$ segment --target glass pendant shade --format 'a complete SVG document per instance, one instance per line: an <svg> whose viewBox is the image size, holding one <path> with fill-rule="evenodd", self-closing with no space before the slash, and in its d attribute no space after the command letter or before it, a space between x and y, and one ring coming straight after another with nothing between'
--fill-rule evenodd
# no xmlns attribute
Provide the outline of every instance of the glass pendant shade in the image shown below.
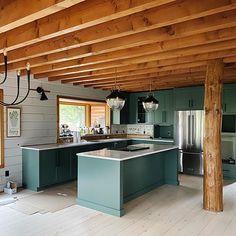
<svg viewBox="0 0 236 236"><path fill-rule="evenodd" d="M113 90L110 95L109 94L106 98L107 105L113 110L120 110L124 107L125 103L125 99L122 95L118 90Z"/></svg>
<svg viewBox="0 0 236 236"><path fill-rule="evenodd" d="M146 112L152 112L156 110L157 110L158 106L159 106L159 102L154 98L152 94L149 94L147 98L142 102L144 103L142 103L144 108Z"/></svg>

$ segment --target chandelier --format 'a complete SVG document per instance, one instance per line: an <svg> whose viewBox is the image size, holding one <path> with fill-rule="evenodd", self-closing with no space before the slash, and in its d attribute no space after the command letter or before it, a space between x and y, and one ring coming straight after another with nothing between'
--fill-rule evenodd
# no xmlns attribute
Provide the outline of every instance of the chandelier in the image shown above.
<svg viewBox="0 0 236 236"><path fill-rule="evenodd" d="M19 105L20 104L25 101L29 94L31 89L30 88L30 65L28 62L26 66L27 74L27 83L28 85L27 92L23 99L19 100L18 100L20 92L20 69L17 73L16 80L17 86L17 90L15 99L10 103L5 103L4 101L0 101L0 105L5 106ZM3 79L0 83L0 85L4 84L6 81L8 77L7 65L8 64L7 59L7 54L6 50L3 50L4 62L4 74Z"/></svg>

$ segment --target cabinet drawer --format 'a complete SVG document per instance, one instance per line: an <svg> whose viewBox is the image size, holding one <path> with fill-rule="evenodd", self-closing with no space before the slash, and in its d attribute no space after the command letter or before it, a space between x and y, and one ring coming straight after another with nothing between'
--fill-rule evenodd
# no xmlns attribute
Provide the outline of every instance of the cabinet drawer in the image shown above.
<svg viewBox="0 0 236 236"><path fill-rule="evenodd" d="M232 164L224 164L222 165L223 173L223 177L228 179L232 179L236 178L236 166Z"/></svg>

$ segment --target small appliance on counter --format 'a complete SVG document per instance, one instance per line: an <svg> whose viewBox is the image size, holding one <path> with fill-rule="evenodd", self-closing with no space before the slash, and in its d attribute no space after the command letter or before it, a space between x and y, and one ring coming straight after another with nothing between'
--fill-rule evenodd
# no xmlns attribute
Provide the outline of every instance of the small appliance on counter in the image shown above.
<svg viewBox="0 0 236 236"><path fill-rule="evenodd" d="M173 125L165 126L163 126L155 124L154 127L154 138L160 138L173 139Z"/></svg>
<svg viewBox="0 0 236 236"><path fill-rule="evenodd" d="M73 142L73 135L71 130L70 130L68 125L67 124L63 124L61 125L60 134L60 140L64 143L68 143Z"/></svg>

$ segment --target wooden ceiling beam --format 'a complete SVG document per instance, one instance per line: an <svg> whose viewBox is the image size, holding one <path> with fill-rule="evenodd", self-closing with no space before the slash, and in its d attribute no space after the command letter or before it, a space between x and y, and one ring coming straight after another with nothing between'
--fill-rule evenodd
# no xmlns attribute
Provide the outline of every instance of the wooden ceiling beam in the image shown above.
<svg viewBox="0 0 236 236"><path fill-rule="evenodd" d="M124 72L117 74L112 74L109 76L101 76L101 78L99 79L94 79L96 80L91 79L85 80L85 81L81 79L77 79L63 80L61 81L63 84L70 83L85 85L90 85L102 83L106 83L110 81L114 81L116 77L117 82L118 81L120 81L125 80L131 78L136 78L137 76L141 76L147 74L154 73L157 75L163 74L164 73L165 76L166 72L160 72L159 73L159 69L155 67L151 68L149 68L137 70ZM194 69L190 72L195 73L193 72L205 71L205 67L203 66L201 67L194 67ZM176 71L176 74L185 74L184 68L179 71Z"/></svg>
<svg viewBox="0 0 236 236"><path fill-rule="evenodd" d="M160 82L160 83L157 82L153 83L152 88L153 92L154 90L167 89L179 87L184 87L191 86L202 85L204 84L205 76L197 78L179 79L175 81L168 81L168 80ZM147 83L143 82L143 83L119 86L122 91L133 92L140 92L149 91L150 89L150 83ZM224 77L223 79L223 83L232 83L236 81L236 77L234 76L230 76L228 77ZM110 90L114 87L112 86L102 87L103 90ZM100 88L96 88L95 86L95 89L102 89Z"/></svg>
<svg viewBox="0 0 236 236"><path fill-rule="evenodd" d="M123 75L132 75L142 73L142 71L146 71L150 69L156 69L157 64L156 64L155 60L154 62L149 62L131 65L124 66L113 68L108 69L96 70L88 72L82 72L74 73L66 75L62 75L53 77L49 77L50 80L48 81L52 81L61 80L62 83L69 83L77 81L78 78L88 78L88 76L86 73L90 74L91 78L93 78L93 76L101 76L99 75L108 76L106 75L111 76L115 74L124 73Z"/></svg>
<svg viewBox="0 0 236 236"><path fill-rule="evenodd" d="M138 14L141 11L146 10L149 14L149 8L154 8L150 11L155 11L154 7L158 7L164 4L176 1L174 0L160 0L162 1L154 0L141 0L137 1L125 0L114 1L106 0L89 0L76 5L74 7L66 9L22 26L0 34L0 48L7 48L9 51L17 48L54 37L86 28L106 22L133 14L136 14L139 19L142 23L145 17L143 14ZM220 11L233 8L233 4L226 3L226 1L218 0L218 4L213 4L216 8L210 7L207 3L201 8L208 12L213 10ZM187 9L186 3L184 3L182 11Z"/></svg>
<svg viewBox="0 0 236 236"><path fill-rule="evenodd" d="M117 79L121 78L123 79L128 76L136 76L141 74L152 73L157 73L159 69L158 70L158 66L164 66L174 64L185 63L202 61L203 60L208 60L218 58L224 58L225 63L233 62L234 59L235 60L235 57L228 57L231 55L236 55L236 49L232 49L232 50L228 49L230 50L225 50L217 52L212 52L203 54L199 54L183 57L179 57L175 59L173 59L161 60L156 62L156 66L151 67L153 68L148 68L132 71L116 73L112 73L104 75L105 74L95 76L91 76L79 77L72 79L65 79L61 82L65 83L69 83L76 82L83 84L91 84L106 80L114 79L117 78Z"/></svg>
<svg viewBox="0 0 236 236"><path fill-rule="evenodd" d="M199 85L203 83L204 79L204 77L201 78L196 79L192 79L194 80L188 79L186 80L185 78L181 80L175 81L164 81L153 83L152 88L153 91L159 89L160 87L165 88L183 87L188 86ZM133 90L137 91L140 87L141 91L149 91L150 89L150 83L143 82L143 83L136 84L124 85L120 86L120 90L122 91ZM106 90L110 90L114 87L112 86L105 86L101 89ZM98 88L96 89L100 89L102 88Z"/></svg>
<svg viewBox="0 0 236 236"><path fill-rule="evenodd" d="M203 33L191 36L164 41L150 44L146 45L131 47L131 45L129 49L123 49L118 51L131 55L132 55L132 50L138 49L141 54L143 50L145 54L150 47L155 47L155 52L160 52L188 47L202 45L208 43L218 42L222 41L236 38L236 27L232 27L225 29L209 32ZM94 52L89 53L87 49L88 46L72 49L65 51L49 54L46 56L42 56L30 59L17 62L9 63L8 66L9 70L16 70L23 69L28 62L34 67L48 64L61 62L70 60L79 59L91 56L96 52ZM113 52L105 53L104 52L103 57L107 57L116 53L115 50ZM97 57L101 56L103 52L97 52L96 53ZM146 39L146 34L142 32L142 37ZM0 66L0 71L4 70L3 66ZM129 45L128 40L125 45ZM156 35L152 33L155 38ZM133 34L132 37L136 37Z"/></svg>
<svg viewBox="0 0 236 236"><path fill-rule="evenodd" d="M96 56L79 60L73 60L55 64L42 66L40 67L32 68L32 73L36 74L36 78L42 77L42 75L37 75L37 73L42 72L47 73L49 77L55 72L59 75L63 72L64 69L69 70L66 68L74 68L75 73L80 70L82 71L86 68L94 68L92 69L99 68L108 68L112 66L116 67L120 65L122 66L131 64L135 64L153 61L157 61L157 64L157 66L163 65L158 62L165 59L169 59L178 58L175 60L183 60L179 58L186 56L195 55L195 60L205 60L201 58L201 54L220 51L230 49L236 48L236 40L229 40L225 41L187 48L168 51L167 52L155 53L155 46L151 45L145 55L144 50L136 49L137 53L133 50L128 52L127 56L121 57L119 52L114 53L116 56L110 55L111 58L107 59L104 58L102 61ZM153 54L146 54L151 52ZM208 60L212 58L207 57Z"/></svg>
<svg viewBox="0 0 236 236"><path fill-rule="evenodd" d="M137 77L135 81L134 79L130 80L121 81L117 82L117 86L134 85L138 83L142 83L149 84L150 86L150 81L153 83L155 83L168 80L171 82L174 77L175 81L180 80L187 80L191 78L192 79L196 79L204 77L204 72L193 75L187 75L189 74L183 75L179 75L167 77L158 77L155 75L147 75L149 74L145 75L147 76ZM102 88L106 87L110 87L114 86L114 82L108 82L110 83L102 84L97 84L99 85L94 84L93 86L84 85L84 87Z"/></svg>
<svg viewBox="0 0 236 236"><path fill-rule="evenodd" d="M137 85L137 83L149 83L150 85L150 82L155 83L163 81L177 81L185 79L187 80L190 79L196 79L205 77L205 71L206 70L192 73L179 74L166 76L161 76L154 74L148 74L140 76L138 76L134 78L131 77L124 80L117 80L116 83L118 86L132 84ZM112 86L114 86L114 81L103 81L103 82L90 85L82 85L85 87L102 88ZM230 78L235 77L236 80L236 69L234 69L228 68L230 69L225 69L224 73L224 77L226 78Z"/></svg>
<svg viewBox="0 0 236 236"><path fill-rule="evenodd" d="M31 22L47 16L47 15L52 14L72 6L81 2L86 0L46 0L48 1L42 0L24 0L23 3L22 0L8 1L10 0L1 0L0 23L0 33L2 33Z"/></svg>
<svg viewBox="0 0 236 236"><path fill-rule="evenodd" d="M153 86L153 91L167 89L171 89L179 87L185 87L202 85L204 84L204 80L205 78L200 79L202 80L196 81L188 81L190 82L185 81L181 81L177 83L169 83L167 82L162 84L158 84ZM123 88L123 91L130 92L148 92L150 88L149 87L151 86L147 85L144 85L140 86ZM235 76L234 78L230 77L232 78L225 78L223 82L226 83L231 83L235 82ZM103 88L103 90L111 90L111 86L110 88Z"/></svg>
<svg viewBox="0 0 236 236"><path fill-rule="evenodd" d="M199 67L202 68L206 66L206 61L200 61L202 62L185 63L174 65L167 66L163 66L158 68L158 73L157 73L153 74L156 76L160 75L159 73L164 72L170 72L170 74L174 72L175 71L184 69L186 71L191 72L194 67L199 68ZM77 83L72 83L75 85L82 85L81 83L75 82Z"/></svg>
<svg viewBox="0 0 236 236"><path fill-rule="evenodd" d="M156 36L154 42L161 41L168 39L182 37L213 30L223 29L232 26L236 26L236 13L234 10L203 17L203 18L186 21L186 17L172 19L172 22L168 21L159 23L159 14L156 14L155 22L152 16L151 20L152 24L137 24L138 20L134 16L115 20L88 28L72 33L46 40L8 52L9 62L15 62L23 59L25 60L32 57L45 55L45 57L40 59L47 63L47 55L51 53L58 52L62 50L88 45L81 50L79 54L86 54L100 51L107 52L113 48L120 49L125 48L124 42L131 40L134 40L133 44L140 45L138 42L142 42L141 38L138 34L137 38L124 38L125 35L130 36L137 33L155 29L154 33ZM148 40L148 34L147 36L145 44L149 42L151 43L153 39ZM116 41L103 42L110 39L116 39ZM203 13L197 16L203 16L207 13L201 12ZM121 37L125 40L123 41L116 38ZM147 11L144 16L149 16ZM0 58L0 62L2 63L2 58ZM192 12L192 8L188 11Z"/></svg>

